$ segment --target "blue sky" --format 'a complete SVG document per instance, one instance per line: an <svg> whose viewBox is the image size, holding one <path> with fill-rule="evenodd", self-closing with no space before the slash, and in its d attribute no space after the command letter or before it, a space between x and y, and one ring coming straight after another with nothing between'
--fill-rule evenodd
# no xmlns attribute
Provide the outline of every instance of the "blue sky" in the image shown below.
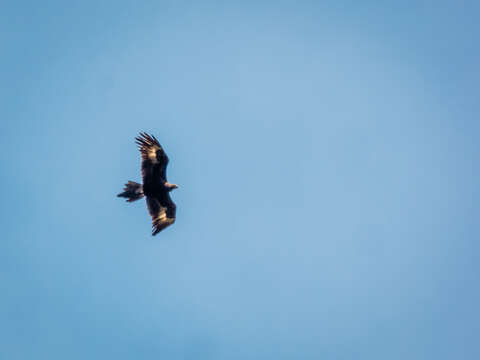
<svg viewBox="0 0 480 360"><path fill-rule="evenodd" d="M0 12L1 72L0 158L2 162L0 220L3 232L0 248L0 358L11 359L460 359L479 359L479 208L479 90L478 3L449 1L323 1L233 2L147 1L59 2L7 1ZM115 197L127 180L140 181L140 159L133 141L139 131L152 132L170 155L169 180L181 186L172 194L177 206L177 223L152 239L150 219L143 201L128 204Z"/></svg>

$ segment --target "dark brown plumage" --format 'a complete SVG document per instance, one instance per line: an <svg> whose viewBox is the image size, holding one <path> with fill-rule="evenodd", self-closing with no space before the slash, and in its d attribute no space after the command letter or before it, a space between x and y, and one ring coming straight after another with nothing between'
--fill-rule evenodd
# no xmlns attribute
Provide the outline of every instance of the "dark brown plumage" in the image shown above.
<svg viewBox="0 0 480 360"><path fill-rule="evenodd" d="M136 143L139 147L142 159L142 173L143 185L130 181L125 186L124 191L116 196L127 198L128 203L137 200L145 196L149 212L152 219L152 235L155 235L167 227L175 222L176 210L176 206L170 197L169 192L178 187L177 185L168 183L166 176L166 168L169 161L168 157L156 138L152 135L142 132L136 139Z"/></svg>

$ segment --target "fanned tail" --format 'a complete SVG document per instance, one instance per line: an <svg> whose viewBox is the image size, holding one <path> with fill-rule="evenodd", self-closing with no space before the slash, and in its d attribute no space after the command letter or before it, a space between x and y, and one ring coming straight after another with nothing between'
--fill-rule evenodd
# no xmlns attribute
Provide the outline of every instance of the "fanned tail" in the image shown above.
<svg viewBox="0 0 480 360"><path fill-rule="evenodd" d="M128 181L124 188L124 192L121 193L116 196L118 197L122 197L127 198L126 202L132 202L140 199L144 197L143 188L141 184L132 181Z"/></svg>

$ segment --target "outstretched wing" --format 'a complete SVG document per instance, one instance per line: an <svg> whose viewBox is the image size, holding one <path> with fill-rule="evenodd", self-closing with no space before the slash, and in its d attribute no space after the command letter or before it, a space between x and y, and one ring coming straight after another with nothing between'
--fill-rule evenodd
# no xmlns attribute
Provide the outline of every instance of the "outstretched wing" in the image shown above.
<svg viewBox="0 0 480 360"><path fill-rule="evenodd" d="M166 181L166 168L169 160L166 154L156 138L152 135L149 135L144 132L135 138L141 154L142 160L142 176L144 184L158 180Z"/></svg>
<svg viewBox="0 0 480 360"><path fill-rule="evenodd" d="M176 206L170 197L168 193L166 193L165 198L161 199L153 197L147 197L147 204L149 212L152 218L152 235L155 235L167 227L175 222Z"/></svg>

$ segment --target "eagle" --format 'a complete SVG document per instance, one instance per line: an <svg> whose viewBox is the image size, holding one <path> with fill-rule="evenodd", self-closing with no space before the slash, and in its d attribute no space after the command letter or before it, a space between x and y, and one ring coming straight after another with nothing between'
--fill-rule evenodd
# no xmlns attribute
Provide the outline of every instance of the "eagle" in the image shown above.
<svg viewBox="0 0 480 360"><path fill-rule="evenodd" d="M149 213L152 219L152 237L161 231L175 222L176 214L176 206L170 196L170 192L174 189L178 188L178 185L169 183L166 176L166 169L169 159L164 150L155 137L142 131L135 139L140 151L142 160L141 164L143 185L129 180L122 192L116 196L126 198L126 202L132 202L145 197Z"/></svg>

